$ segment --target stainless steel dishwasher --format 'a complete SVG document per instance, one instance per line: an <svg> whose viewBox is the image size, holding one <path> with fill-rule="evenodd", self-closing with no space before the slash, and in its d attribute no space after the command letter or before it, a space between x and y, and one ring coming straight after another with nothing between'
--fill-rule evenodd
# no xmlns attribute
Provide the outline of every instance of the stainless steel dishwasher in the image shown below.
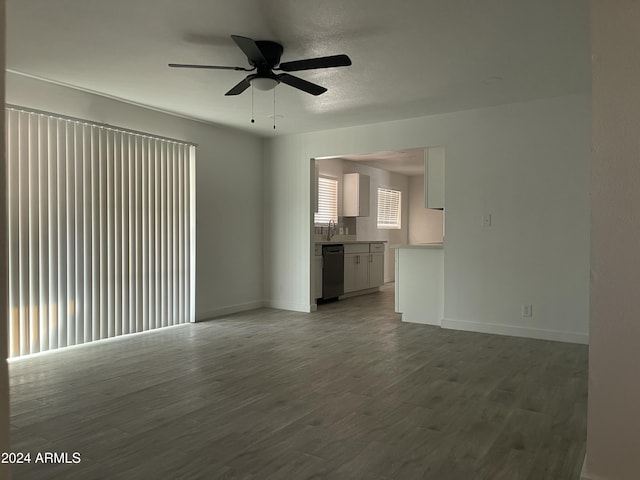
<svg viewBox="0 0 640 480"><path fill-rule="evenodd" d="M324 245L322 248L323 266L322 275L322 300L335 299L344 293L344 246L333 244L331 245Z"/></svg>

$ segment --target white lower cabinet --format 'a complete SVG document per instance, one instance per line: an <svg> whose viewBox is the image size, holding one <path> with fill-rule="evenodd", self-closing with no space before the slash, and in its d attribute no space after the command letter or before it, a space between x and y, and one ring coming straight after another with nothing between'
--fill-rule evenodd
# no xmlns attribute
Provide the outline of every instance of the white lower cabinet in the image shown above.
<svg viewBox="0 0 640 480"><path fill-rule="evenodd" d="M369 276L368 268L369 270L368 260L369 254L360 253L356 254L344 254L344 292L347 293L369 288Z"/></svg>
<svg viewBox="0 0 640 480"><path fill-rule="evenodd" d="M356 290L355 288L356 268L357 254L344 254L344 293L348 293Z"/></svg>
<svg viewBox="0 0 640 480"><path fill-rule="evenodd" d="M369 264L369 288L381 286L384 282L384 253L370 253L369 256L370 263Z"/></svg>
<svg viewBox="0 0 640 480"><path fill-rule="evenodd" d="M384 283L384 244L380 243L374 244L345 244L344 265L344 294L377 287Z"/></svg>

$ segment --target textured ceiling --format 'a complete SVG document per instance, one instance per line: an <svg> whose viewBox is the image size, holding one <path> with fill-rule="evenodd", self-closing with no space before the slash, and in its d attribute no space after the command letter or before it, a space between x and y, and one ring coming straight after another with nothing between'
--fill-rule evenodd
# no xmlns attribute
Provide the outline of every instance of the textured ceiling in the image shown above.
<svg viewBox="0 0 640 480"><path fill-rule="evenodd" d="M389 151L338 157L327 157L330 158L338 158L344 160L361 163L368 166L409 176L424 174L425 154L425 148L418 149L407 149L399 151Z"/></svg>
<svg viewBox="0 0 640 480"><path fill-rule="evenodd" d="M7 0L7 69L79 87L186 116L243 129L263 136L302 132L398 119L590 91L589 1L581 0L410 0L395 2L384 0L316 1L306 0ZM230 38L231 34L281 42L285 49L282 61L343 53L350 55L353 66L295 74L330 89L318 98L281 84L275 89L277 130L272 130L273 92L254 91L255 124L251 125L251 90L235 98L223 95L242 78L245 72L169 69L167 63L197 63L246 66L246 58Z"/></svg>

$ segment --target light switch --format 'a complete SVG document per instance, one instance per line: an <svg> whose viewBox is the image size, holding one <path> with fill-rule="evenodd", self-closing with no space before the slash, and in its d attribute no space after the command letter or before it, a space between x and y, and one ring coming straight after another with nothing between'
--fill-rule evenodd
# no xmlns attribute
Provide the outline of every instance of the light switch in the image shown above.
<svg viewBox="0 0 640 480"><path fill-rule="evenodd" d="M491 214L484 214L482 217L482 224L481 222L482 227L490 227L491 225Z"/></svg>

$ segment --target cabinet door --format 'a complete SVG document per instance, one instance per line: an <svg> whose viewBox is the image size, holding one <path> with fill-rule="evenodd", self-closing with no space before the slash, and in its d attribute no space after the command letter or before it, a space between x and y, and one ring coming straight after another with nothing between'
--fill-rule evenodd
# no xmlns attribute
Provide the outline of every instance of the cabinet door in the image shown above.
<svg viewBox="0 0 640 480"><path fill-rule="evenodd" d="M357 290L356 285L356 276L357 258L360 254L344 254L344 292L347 293Z"/></svg>
<svg viewBox="0 0 640 480"><path fill-rule="evenodd" d="M370 253L369 256L369 287L371 288L381 286L384 282L384 253Z"/></svg>
<svg viewBox="0 0 640 480"><path fill-rule="evenodd" d="M359 175L358 201L359 205L359 217L368 217L370 214L370 177L366 175Z"/></svg>
<svg viewBox="0 0 640 480"><path fill-rule="evenodd" d="M357 254L356 265L355 272L356 270L356 290L363 290L369 288L369 254Z"/></svg>
<svg viewBox="0 0 640 480"><path fill-rule="evenodd" d="M317 299L322 297L322 260L323 262L322 256L315 256L315 263L314 265L315 269L314 273L315 285L314 284L315 290L315 298Z"/></svg>
<svg viewBox="0 0 640 480"><path fill-rule="evenodd" d="M343 216L350 217L364 217L369 216L370 188L370 177L366 175L355 173L343 174Z"/></svg>

